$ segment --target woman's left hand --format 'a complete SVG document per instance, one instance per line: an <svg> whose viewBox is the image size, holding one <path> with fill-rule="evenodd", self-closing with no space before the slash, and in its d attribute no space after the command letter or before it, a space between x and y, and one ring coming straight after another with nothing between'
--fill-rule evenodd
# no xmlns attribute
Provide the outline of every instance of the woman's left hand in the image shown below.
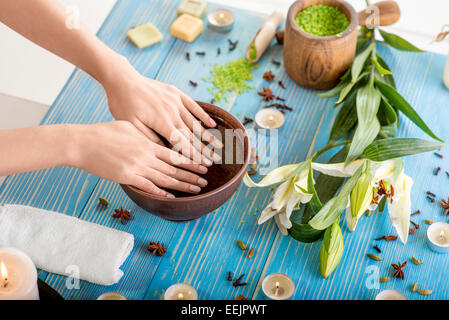
<svg viewBox="0 0 449 320"><path fill-rule="evenodd" d="M149 138L156 142L161 142L155 131L162 136L184 155L198 163L208 166L212 164L211 160L219 161L220 157L209 148L204 145L202 141L208 142L215 148L222 148L222 143L203 127L199 120L211 128L216 126L215 122L199 105L183 92L173 86L147 78L140 74L127 62L123 61L114 74L120 75L103 85L106 91L110 110L116 120L126 120L132 123Z"/></svg>

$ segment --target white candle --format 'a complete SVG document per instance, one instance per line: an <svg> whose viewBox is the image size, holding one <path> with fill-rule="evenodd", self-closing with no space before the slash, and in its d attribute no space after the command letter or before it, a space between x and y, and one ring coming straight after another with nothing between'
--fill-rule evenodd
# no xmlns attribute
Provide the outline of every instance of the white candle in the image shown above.
<svg viewBox="0 0 449 320"><path fill-rule="evenodd" d="M449 224L442 222L437 222L432 224L428 227L427 234L427 244L433 251L446 253L449 252Z"/></svg>
<svg viewBox="0 0 449 320"><path fill-rule="evenodd" d="M387 289L389 290L384 290L379 293L375 298L375 300L407 300L407 299L404 294L396 290L392 289Z"/></svg>
<svg viewBox="0 0 449 320"><path fill-rule="evenodd" d="M123 295L117 292L108 292L104 293L97 298L97 300L127 300L127 298Z"/></svg>
<svg viewBox="0 0 449 320"><path fill-rule="evenodd" d="M257 112L256 116L255 117L256 124L260 127L266 129L276 129L282 126L285 120L284 115L279 111L275 109L267 108L268 109L263 109Z"/></svg>
<svg viewBox="0 0 449 320"><path fill-rule="evenodd" d="M39 300L39 295L37 283L37 271L35 266L31 259L24 253L14 248L0 248L0 300Z"/></svg>
<svg viewBox="0 0 449 320"><path fill-rule="evenodd" d="M197 300L198 296L197 292L194 287L190 285L182 283L178 283L169 287L166 291L164 295L164 300Z"/></svg>
<svg viewBox="0 0 449 320"><path fill-rule="evenodd" d="M267 297L274 300L284 300L288 299L293 295L295 287L292 279L288 276L284 274L280 273L275 273L269 275L265 277L262 283L262 290Z"/></svg>
<svg viewBox="0 0 449 320"><path fill-rule="evenodd" d="M229 10L221 8L213 10L208 14L207 20L208 18L208 26L213 30L220 32L227 32L231 30L233 26L234 22L234 14Z"/></svg>

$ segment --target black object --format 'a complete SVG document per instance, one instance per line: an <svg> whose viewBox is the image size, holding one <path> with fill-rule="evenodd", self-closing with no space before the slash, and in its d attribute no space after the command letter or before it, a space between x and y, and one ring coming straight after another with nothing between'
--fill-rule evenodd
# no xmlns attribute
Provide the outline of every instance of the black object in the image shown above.
<svg viewBox="0 0 449 320"><path fill-rule="evenodd" d="M38 288L39 292L40 300L59 300L61 301L65 299L55 290L50 286L40 279L38 279Z"/></svg>

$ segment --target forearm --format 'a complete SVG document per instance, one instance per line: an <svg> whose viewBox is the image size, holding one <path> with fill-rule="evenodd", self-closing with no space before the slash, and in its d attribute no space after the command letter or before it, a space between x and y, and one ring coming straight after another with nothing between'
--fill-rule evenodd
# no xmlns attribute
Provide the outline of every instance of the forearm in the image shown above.
<svg viewBox="0 0 449 320"><path fill-rule="evenodd" d="M124 58L113 51L102 42L93 34L82 26L77 29L70 29L66 27L66 22L69 17L64 8L55 0L0 0L0 21L33 42L77 66L85 71L100 82L103 83L113 76L109 73L114 72L113 65L126 63Z"/></svg>
<svg viewBox="0 0 449 320"><path fill-rule="evenodd" d="M74 147L73 125L53 125L49 126L32 127L20 129L6 130L0 130L0 176L16 173L26 172L36 170L58 166L68 165L72 165L75 150Z"/></svg>

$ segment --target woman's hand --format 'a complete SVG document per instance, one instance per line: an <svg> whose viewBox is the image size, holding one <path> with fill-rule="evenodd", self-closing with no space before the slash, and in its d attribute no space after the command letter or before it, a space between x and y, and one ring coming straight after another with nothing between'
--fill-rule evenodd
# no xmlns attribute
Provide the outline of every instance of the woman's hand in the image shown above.
<svg viewBox="0 0 449 320"><path fill-rule="evenodd" d="M202 143L198 138L209 143L215 148L222 148L222 143L202 127L198 119L210 127L215 127L216 123L198 104L180 90L173 86L147 78L138 73L126 60L113 64L111 72L119 75L102 83L106 91L110 110L115 119L129 121L154 142L161 143L154 131L158 133L165 138L188 158L192 159L197 163L201 163L208 166L212 164L210 160L219 161L220 157Z"/></svg>
<svg viewBox="0 0 449 320"><path fill-rule="evenodd" d="M77 167L103 178L122 184L129 184L151 194L168 197L174 196L160 188L164 188L191 193L200 193L201 187L207 186L207 181L192 172L203 174L207 172L207 168L198 164L176 152L150 140L129 122L125 121L114 121L114 122L85 125L73 125L71 135L74 140L74 147L70 156L71 160L69 165Z"/></svg>

